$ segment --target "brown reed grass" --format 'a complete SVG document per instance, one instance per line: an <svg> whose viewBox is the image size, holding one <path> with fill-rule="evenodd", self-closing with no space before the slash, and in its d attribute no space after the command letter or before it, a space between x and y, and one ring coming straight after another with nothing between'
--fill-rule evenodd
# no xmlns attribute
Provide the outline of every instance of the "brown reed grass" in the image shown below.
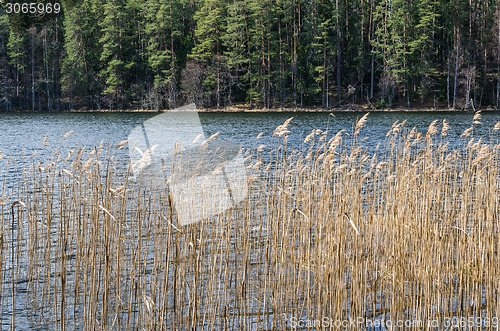
<svg viewBox="0 0 500 331"><path fill-rule="evenodd" d="M1 177L0 286L2 320L9 320L12 328L37 328L101 330L114 329L166 330L171 329L284 329L292 327L291 318L299 320L364 321L356 329L370 328L367 321L391 320L436 321L442 326L452 318L480 317L491 321L500 313L499 202L497 193L500 186L498 160L499 144L483 143L482 137L475 137L473 128L482 118L477 114L464 134L459 148L450 149L446 139L449 123L433 121L425 134L404 127L405 123L395 123L378 149L366 148L360 136L367 116L356 122L352 134L313 130L297 150L288 147L289 119L275 130L270 147L259 143L245 152L249 192L248 198L233 209L195 224L180 227L168 188L164 184L142 186L135 182L121 150L124 144L76 150L67 156L55 151L50 163L39 163L34 156L12 177ZM15 160L6 157L2 162L5 175L14 167ZM406 328L420 330L422 325Z"/></svg>

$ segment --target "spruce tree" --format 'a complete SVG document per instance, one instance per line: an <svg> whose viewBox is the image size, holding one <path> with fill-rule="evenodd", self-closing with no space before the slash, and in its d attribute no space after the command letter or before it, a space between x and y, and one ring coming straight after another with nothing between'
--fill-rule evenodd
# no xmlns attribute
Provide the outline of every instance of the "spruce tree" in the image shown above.
<svg viewBox="0 0 500 331"><path fill-rule="evenodd" d="M244 91L248 89L251 75L249 40L249 36L248 23L249 25L248 9L246 5L246 1L236 0L227 3L227 14L224 33L221 37L225 51L224 56L228 73L228 103L231 105L234 97L233 89L237 88Z"/></svg>
<svg viewBox="0 0 500 331"><path fill-rule="evenodd" d="M224 88L224 67L224 59L221 47L222 45L221 34L223 30L223 7L218 0L204 0L200 8L196 13L194 17L196 24L195 34L196 42L191 54L190 58L199 64L203 69L202 78L205 98L207 102L206 105L211 105L213 100L217 108L221 108L222 96L222 92Z"/></svg>
<svg viewBox="0 0 500 331"><path fill-rule="evenodd" d="M99 23L102 35L99 41L102 46L102 51L100 55L100 59L102 66L100 74L103 80L104 86L103 94L107 97L106 100L110 108L121 107L125 106L126 79L128 70L135 64L126 57L129 55L128 30L128 19L127 4L125 0L105 0L103 7L104 11L104 17Z"/></svg>
<svg viewBox="0 0 500 331"><path fill-rule="evenodd" d="M150 0L145 3L146 30L148 41L147 47L148 55L148 62L153 74L153 85L152 96L154 107L158 109L164 106L174 107L177 103L178 94L176 65L177 65L176 46L179 42L178 39L182 36L178 14L181 8L175 0Z"/></svg>
<svg viewBox="0 0 500 331"><path fill-rule="evenodd" d="M99 42L101 32L98 22L102 14L96 1L86 0L66 13L64 22L65 40L65 55L62 68L62 91L65 96L69 98L72 102L76 102L76 107L82 106L99 109L102 89L104 85L101 81L99 75L101 68L100 56L102 52L102 48Z"/></svg>

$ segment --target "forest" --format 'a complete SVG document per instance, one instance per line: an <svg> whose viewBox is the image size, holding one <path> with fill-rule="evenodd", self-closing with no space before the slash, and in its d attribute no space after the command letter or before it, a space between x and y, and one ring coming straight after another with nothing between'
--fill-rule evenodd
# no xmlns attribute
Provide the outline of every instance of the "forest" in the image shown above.
<svg viewBox="0 0 500 331"><path fill-rule="evenodd" d="M220 109L234 105L270 109L311 107L329 109L352 105L376 107L468 109L499 108L500 90L500 3L496 0L172 0L99 0L61 1L61 12L36 16L20 13L7 13L6 2L24 2L3 0L0 10L0 111L47 111L140 109L159 110L172 108L187 102L194 102L201 108ZM54 2L58 0L31 0L35 2Z"/></svg>

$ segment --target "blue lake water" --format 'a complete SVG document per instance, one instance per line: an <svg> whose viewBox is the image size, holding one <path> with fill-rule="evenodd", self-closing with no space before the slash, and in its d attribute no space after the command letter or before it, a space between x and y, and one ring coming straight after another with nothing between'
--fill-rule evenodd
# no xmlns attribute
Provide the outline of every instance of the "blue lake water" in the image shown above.
<svg viewBox="0 0 500 331"><path fill-rule="evenodd" d="M158 115L158 113L0 113L0 151L14 156L27 155L41 149L44 138L47 134L47 144L42 154L51 152L58 148L76 148L83 147L92 148L101 142L113 144L126 139L131 130L146 120ZM289 143L298 146L312 129L328 129L333 134L342 129L351 132L356 119L361 117L364 113L349 112L317 113L261 112L257 113L199 113L202 126L207 137L220 131L220 138L237 142L248 148L255 144L255 138L259 133L264 132L263 138L258 143L266 144L276 127L291 117ZM367 138L364 142L367 147L375 146L382 141L394 122L407 120L406 128L416 127L421 132L426 132L431 121L446 119L451 127L447 138L452 148L457 146L460 134L471 125L474 114L469 112L378 112L370 114L361 134L361 138ZM496 141L498 134L492 134L493 127L500 119L500 112L491 112L482 114L482 123L474 126L474 136L483 138L486 143L491 137ZM62 139L63 135L70 131L75 131L70 137Z"/></svg>

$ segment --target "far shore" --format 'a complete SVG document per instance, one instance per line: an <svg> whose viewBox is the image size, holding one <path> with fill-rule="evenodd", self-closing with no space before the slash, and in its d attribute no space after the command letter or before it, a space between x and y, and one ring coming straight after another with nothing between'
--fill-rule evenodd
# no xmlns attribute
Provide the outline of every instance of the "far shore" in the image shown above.
<svg viewBox="0 0 500 331"><path fill-rule="evenodd" d="M455 109L444 107L421 106L417 107L395 107L377 108L367 105L348 105L326 109L321 107L277 107L273 108L251 107L247 105L238 105L219 108L199 108L197 112L210 112L229 113L246 112L250 113L261 112L472 112L480 110L486 112L498 111L500 110L492 107L476 108L470 108L466 109L460 108ZM173 111L173 109L164 109L160 110L146 109L93 109L84 108L80 109L75 109L68 111L61 111L64 112L89 113L120 113L124 112L135 113L157 113ZM30 110L28 111L12 111L15 112L31 112Z"/></svg>

